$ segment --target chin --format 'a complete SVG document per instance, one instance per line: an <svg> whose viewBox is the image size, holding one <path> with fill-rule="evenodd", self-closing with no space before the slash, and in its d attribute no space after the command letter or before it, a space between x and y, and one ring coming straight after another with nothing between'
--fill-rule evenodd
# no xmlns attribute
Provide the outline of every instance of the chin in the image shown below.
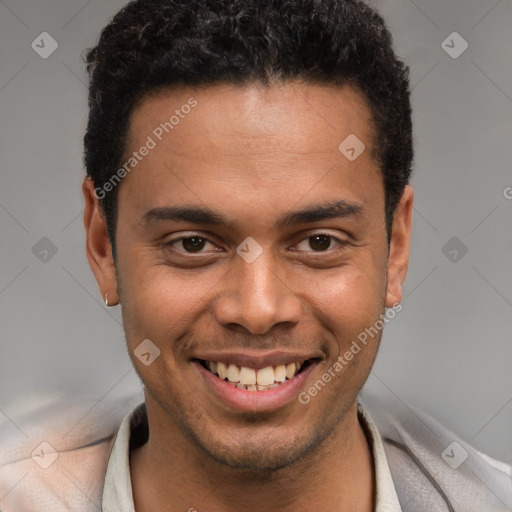
<svg viewBox="0 0 512 512"><path fill-rule="evenodd" d="M266 433L258 435L249 433L247 437L242 436L235 440L234 435L216 443L211 438L208 443L195 437L194 442L205 454L218 463L229 468L248 471L254 473L262 473L274 472L285 468L297 462L305 457L323 442L329 434L329 430L313 432L305 436L303 428L299 436L289 430L285 435L273 436Z"/></svg>
<svg viewBox="0 0 512 512"><path fill-rule="evenodd" d="M303 451L290 450L286 447L274 450L270 449L261 450L261 446L252 451L250 447L245 446L242 450L223 450L209 451L208 455L221 465L234 469L245 470L258 473L263 472L276 471L287 467L303 457Z"/></svg>

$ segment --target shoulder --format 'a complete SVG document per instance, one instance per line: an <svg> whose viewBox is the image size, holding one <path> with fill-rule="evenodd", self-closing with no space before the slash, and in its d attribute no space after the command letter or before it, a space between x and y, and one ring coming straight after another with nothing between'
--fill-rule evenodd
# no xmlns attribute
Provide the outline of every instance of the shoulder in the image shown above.
<svg viewBox="0 0 512 512"><path fill-rule="evenodd" d="M382 438L388 462L398 496L404 510L426 511L483 510L487 512L512 510L512 466L493 459L481 453L426 414L397 400L388 400L364 392L361 397L362 403L371 416Z"/></svg>
<svg viewBox="0 0 512 512"><path fill-rule="evenodd" d="M83 409L75 404L54 404L31 412L15 422L22 428L15 427L9 420L0 425L0 435L2 442L0 453L0 511L5 512L64 512L76 511L85 512L101 510L101 500L107 464L116 433L123 418L140 399L139 395L99 405L84 416Z"/></svg>
<svg viewBox="0 0 512 512"><path fill-rule="evenodd" d="M101 510L101 496L105 470L113 438L109 438L90 446L63 451L51 452L7 463L0 467L0 493L3 497L0 508L3 512L76 511L93 511Z"/></svg>

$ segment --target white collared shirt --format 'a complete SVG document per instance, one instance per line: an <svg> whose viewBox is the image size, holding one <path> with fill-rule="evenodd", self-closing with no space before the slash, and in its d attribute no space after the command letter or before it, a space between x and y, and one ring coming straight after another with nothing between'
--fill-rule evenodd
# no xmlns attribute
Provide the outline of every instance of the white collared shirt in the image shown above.
<svg viewBox="0 0 512 512"><path fill-rule="evenodd" d="M144 418L141 413L142 403L126 416L120 427L109 458L105 479L102 504L104 512L135 512L132 492L130 468L130 438L133 428ZM364 426L372 451L376 473L376 505L375 512L400 512L401 509L387 460L382 440L375 424L366 410L359 403L358 412L360 420Z"/></svg>

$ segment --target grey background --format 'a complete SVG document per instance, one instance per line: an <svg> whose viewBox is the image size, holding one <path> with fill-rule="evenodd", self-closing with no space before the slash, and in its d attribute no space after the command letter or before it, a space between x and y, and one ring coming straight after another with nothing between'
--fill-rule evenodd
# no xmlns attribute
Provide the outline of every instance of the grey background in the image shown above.
<svg viewBox="0 0 512 512"><path fill-rule="evenodd" d="M509 166L512 159L512 2L508 0L387 0L376 3L394 34L396 51L410 64L416 147L414 184L416 199L411 265L406 285L403 309L386 329L378 359L367 386L425 411L479 449L499 459L512 462L512 269L512 198L512 174ZM1 328L0 391L0 422L29 439L34 429L26 416L35 409L68 400L76 400L76 407L66 420L71 428L99 406L141 388L126 353L118 308L105 309L85 257L82 218L82 139L87 116L85 71L80 52L94 45L103 26L125 2L121 0L0 0L0 148L1 162L0 219L2 233L0 287ZM45 30L59 43L51 57L43 60L30 45ZM455 30L467 41L469 48L455 60L444 51L441 44ZM459 50L459 42L448 40L448 44Z"/></svg>

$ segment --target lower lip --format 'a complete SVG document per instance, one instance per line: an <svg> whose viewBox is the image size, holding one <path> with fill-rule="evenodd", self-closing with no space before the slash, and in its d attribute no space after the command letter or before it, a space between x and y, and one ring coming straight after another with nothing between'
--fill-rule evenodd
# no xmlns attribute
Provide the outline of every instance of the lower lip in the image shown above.
<svg viewBox="0 0 512 512"><path fill-rule="evenodd" d="M257 412L270 411L281 408L295 399L304 385L307 377L311 373L318 363L315 361L311 361L306 368L294 377L285 381L275 388L269 390L255 391L249 391L238 388L229 384L205 368L197 361L193 361L201 376L210 390L223 402L232 408L242 411L248 411Z"/></svg>

